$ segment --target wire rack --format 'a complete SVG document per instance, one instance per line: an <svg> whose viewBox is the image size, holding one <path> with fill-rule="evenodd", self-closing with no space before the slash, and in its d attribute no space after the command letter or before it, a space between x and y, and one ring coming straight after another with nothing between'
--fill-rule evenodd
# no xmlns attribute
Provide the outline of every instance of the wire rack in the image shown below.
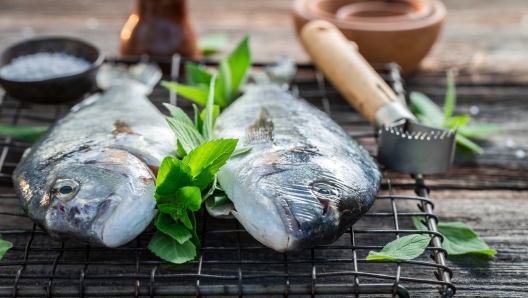
<svg viewBox="0 0 528 298"><path fill-rule="evenodd" d="M148 230L126 246L114 249L95 247L74 243L60 243L53 240L31 222L23 212L12 187L11 175L28 143L16 141L8 137L0 140L0 234L15 245L0 262L0 297L148 297L177 296L200 297L204 296L331 297L343 295L349 297L395 297L426 296L451 297L457 290L451 282L452 272L446 265L446 252L441 248L442 236L436 229L438 218L433 212L434 205L428 197L428 189L422 176L412 177L413 183L399 184L391 182L390 173L385 171L380 193L372 209L335 243L293 253L279 253L265 247L252 238L236 220L216 219L202 211L197 214L197 230L202 244L198 259L183 265L173 265L159 259L146 248L154 232ZM298 74L291 86L291 93L305 99L327 113L372 154L376 151L375 135L370 127L337 93L325 80L322 74L309 65L300 65ZM51 125L68 111L71 105L49 106L23 104L6 96L0 107L0 122L6 124L33 125ZM415 260L398 262L374 262L364 260L371 250L379 251L385 244L401 236L417 233L430 234L432 241L425 253ZM398 66L393 64L374 66L403 101L405 93ZM170 96L167 90L157 87L149 98L163 112L162 103L169 101ZM412 223L412 216L420 216L430 231L416 231ZM192 114L191 103L185 99L173 97L180 107Z"/></svg>

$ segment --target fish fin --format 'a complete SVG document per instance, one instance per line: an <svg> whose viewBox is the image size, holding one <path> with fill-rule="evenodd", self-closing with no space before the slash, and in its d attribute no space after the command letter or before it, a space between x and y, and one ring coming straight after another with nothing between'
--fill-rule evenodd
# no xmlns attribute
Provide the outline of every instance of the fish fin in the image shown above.
<svg viewBox="0 0 528 298"><path fill-rule="evenodd" d="M258 119L250 126L246 129L244 141L244 145L247 145L253 142L258 141L266 141L273 142L274 124L267 110L262 108L259 115Z"/></svg>

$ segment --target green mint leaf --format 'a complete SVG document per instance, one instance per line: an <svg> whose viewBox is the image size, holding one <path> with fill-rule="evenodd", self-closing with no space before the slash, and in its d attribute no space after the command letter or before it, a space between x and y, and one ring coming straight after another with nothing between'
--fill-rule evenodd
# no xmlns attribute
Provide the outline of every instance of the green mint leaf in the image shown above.
<svg viewBox="0 0 528 298"><path fill-rule="evenodd" d="M203 119L201 116L201 114L198 107L194 104L193 105L195 120L195 126L201 135L202 133L203 135Z"/></svg>
<svg viewBox="0 0 528 298"><path fill-rule="evenodd" d="M236 139L217 139L205 143L191 151L182 161L190 167L193 184L203 190L214 181L214 176L218 171L226 162L234 151L238 140Z"/></svg>
<svg viewBox="0 0 528 298"><path fill-rule="evenodd" d="M184 150L182 145L180 141L178 139L177 141L177 154L182 158L186 156L187 154L185 150Z"/></svg>
<svg viewBox="0 0 528 298"><path fill-rule="evenodd" d="M184 151L188 153L189 152L204 142L204 139L200 133L192 123L192 121L190 125L186 120L181 120L169 117L165 117L169 125L175 134L178 141L179 140Z"/></svg>
<svg viewBox="0 0 528 298"><path fill-rule="evenodd" d="M460 116L455 116L451 117L445 121L444 126L445 127L450 129L454 129L458 127L459 129L462 127L466 126L466 125L470 120L471 119L470 115L458 115Z"/></svg>
<svg viewBox="0 0 528 298"><path fill-rule="evenodd" d="M170 236L162 232L157 231L151 240L148 246L149 250L162 259L173 263L180 264L190 261L194 259L196 255L196 246L190 241L185 242L181 244Z"/></svg>
<svg viewBox="0 0 528 298"><path fill-rule="evenodd" d="M178 94L200 105L205 105L209 94L209 90L206 86L208 85L192 86L188 86L176 83L166 81L162 81L160 84L166 88L170 90L174 91Z"/></svg>
<svg viewBox="0 0 528 298"><path fill-rule="evenodd" d="M421 122L427 125L437 126L441 126L444 120L444 115L438 106L424 94L420 92L411 92L410 95L411 110L417 117Z"/></svg>
<svg viewBox="0 0 528 298"><path fill-rule="evenodd" d="M252 148L251 146L247 146L235 150L231 156L232 157L244 155L248 153L252 150Z"/></svg>
<svg viewBox="0 0 528 298"><path fill-rule="evenodd" d="M167 103L163 103L163 104L169 111L171 115L175 120L183 122L187 125L194 125L192 121L186 113L180 108L176 106Z"/></svg>
<svg viewBox="0 0 528 298"><path fill-rule="evenodd" d="M157 207L160 212L160 213L171 214L177 214L182 213L182 210L186 210L186 208L183 204L163 203L162 204L158 204Z"/></svg>
<svg viewBox="0 0 528 298"><path fill-rule="evenodd" d="M213 129L216 122L216 120L220 113L220 107L217 105L213 105L213 115L212 120L213 118L212 125ZM200 116L202 120L202 122L205 117L206 110L205 109L201 112Z"/></svg>
<svg viewBox="0 0 528 298"><path fill-rule="evenodd" d="M209 189L202 197L202 201L204 202L213 195L215 191L216 191L218 186L217 175L214 175L214 180Z"/></svg>
<svg viewBox="0 0 528 298"><path fill-rule="evenodd" d="M482 254L492 256L496 255L496 251L489 248L469 226L461 222L456 222L442 223L442 222L438 224L438 231L444 236L444 240L441 246L451 255L459 255L471 253Z"/></svg>
<svg viewBox="0 0 528 298"><path fill-rule="evenodd" d="M238 45L235 49L230 55L227 59L229 66L231 76L230 77L231 93L232 95L230 99L227 103L227 105L231 104L237 94L239 89L245 78L248 70L251 65L251 55L249 45L249 36L246 36Z"/></svg>
<svg viewBox="0 0 528 298"><path fill-rule="evenodd" d="M210 206L210 208L214 208L227 203L228 203L232 201L226 196L228 195L224 195L220 196L216 196L214 197L214 201Z"/></svg>
<svg viewBox="0 0 528 298"><path fill-rule="evenodd" d="M447 72L447 87L445 99L444 112L444 122L445 124L452 115L456 104L456 95L454 77L453 73L451 70Z"/></svg>
<svg viewBox="0 0 528 298"><path fill-rule="evenodd" d="M418 216L413 216L412 219L413 219L413 223L415 227L417 230L426 231L428 230L428 227L422 223L422 218Z"/></svg>
<svg viewBox="0 0 528 298"><path fill-rule="evenodd" d="M0 135L10 136L16 139L20 139L25 140L30 142L34 142L40 138L44 134L48 131L49 127L41 126L29 127L25 127L10 125L0 125Z"/></svg>
<svg viewBox="0 0 528 298"><path fill-rule="evenodd" d="M178 189L178 190L176 194L177 198L178 201L183 203L189 209L193 211L198 211L200 208L202 201L201 192L199 188L194 186L188 186Z"/></svg>
<svg viewBox="0 0 528 298"><path fill-rule="evenodd" d="M503 131L503 127L499 125L491 124L471 124L473 125L469 125L462 127L458 130L458 134L459 134L467 138L473 138L478 137Z"/></svg>
<svg viewBox="0 0 528 298"><path fill-rule="evenodd" d="M196 232L196 219L193 211L188 210L188 217L192 226L193 226L193 229L190 229L192 236L190 240L195 246L196 247L201 247L201 244Z"/></svg>
<svg viewBox="0 0 528 298"><path fill-rule="evenodd" d="M191 86L198 87L209 86L211 80L213 76L211 73L210 73L204 68L194 63L190 62L186 62L185 67L187 71L187 77Z"/></svg>
<svg viewBox="0 0 528 298"><path fill-rule="evenodd" d="M221 32L200 37L198 41L198 45L201 51L203 56L209 56L221 51L228 45L229 39L227 33Z"/></svg>
<svg viewBox="0 0 528 298"><path fill-rule="evenodd" d="M413 259L417 257L423 253L427 247L431 239L428 235L415 234L402 237L391 242L386 245L379 253L371 251L366 259L369 260L386 260L393 261L408 260Z"/></svg>
<svg viewBox="0 0 528 298"><path fill-rule="evenodd" d="M483 154L484 152L484 150L479 146L475 143L462 135L458 133L457 132L456 139L456 143L461 146L466 148L478 154Z"/></svg>
<svg viewBox="0 0 528 298"><path fill-rule="evenodd" d="M170 202L172 197L176 195L177 190L190 184L192 179L191 170L187 164L173 157L166 157L162 162L158 171L158 175L156 181L156 189L155 196L159 205L159 203Z"/></svg>
<svg viewBox="0 0 528 298"><path fill-rule="evenodd" d="M220 61L218 68L218 76L216 81L214 85L214 102L220 106L224 107L228 106L232 96L231 89L231 72L229 64L225 58Z"/></svg>
<svg viewBox="0 0 528 298"><path fill-rule="evenodd" d="M186 211L182 213L177 215L173 214L173 218L176 220L180 220L185 226L187 228L190 230L196 229L195 228L195 224L194 226L189 216L189 214L194 214L191 212L186 212L189 210L183 210Z"/></svg>
<svg viewBox="0 0 528 298"><path fill-rule="evenodd" d="M156 221L156 226L158 230L170 236L174 239L180 244L182 244L192 238L192 232L184 226L180 224L175 222L173 218L169 215L164 213L160 213Z"/></svg>
<svg viewBox="0 0 528 298"><path fill-rule="evenodd" d="M13 247L13 244L10 242L3 240L2 236L0 234L0 260L2 259L7 251Z"/></svg>
<svg viewBox="0 0 528 298"><path fill-rule="evenodd" d="M208 100L205 106L204 112L203 121L202 135L204 140L209 141L212 137L213 132L214 102L214 97L216 77L213 77L211 81L210 90Z"/></svg>

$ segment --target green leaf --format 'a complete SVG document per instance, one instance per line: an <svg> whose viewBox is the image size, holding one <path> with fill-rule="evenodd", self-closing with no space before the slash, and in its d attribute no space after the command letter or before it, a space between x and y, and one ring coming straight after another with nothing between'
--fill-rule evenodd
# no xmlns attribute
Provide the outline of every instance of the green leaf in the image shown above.
<svg viewBox="0 0 528 298"><path fill-rule="evenodd" d="M475 143L462 135L457 133L456 138L456 140L457 144L462 146L466 148L479 154L483 154L484 152L484 150L479 146Z"/></svg>
<svg viewBox="0 0 528 298"><path fill-rule="evenodd" d="M208 207L210 208L214 208L227 203L231 202L231 200L226 196L228 195L224 195L220 196L215 196L214 198L214 202Z"/></svg>
<svg viewBox="0 0 528 298"><path fill-rule="evenodd" d="M496 254L496 251L490 249L469 226L461 222L454 222L444 223L440 222L437 226L439 232L444 236L444 240L441 246L451 255L459 255L472 253L488 255L492 256ZM418 230L428 230L422 222L421 223L420 217L414 216L413 219L413 223Z"/></svg>
<svg viewBox="0 0 528 298"><path fill-rule="evenodd" d="M459 255L471 253L482 254L492 256L496 255L496 251L489 248L469 226L461 222L441 223L438 224L438 230L444 237L444 241L441 246L451 255Z"/></svg>
<svg viewBox="0 0 528 298"><path fill-rule="evenodd" d="M410 99L412 112L416 115L421 122L428 125L437 126L441 126L444 120L444 116L442 112L438 106L424 94L420 92L410 92Z"/></svg>
<svg viewBox="0 0 528 298"><path fill-rule="evenodd" d="M178 190L176 194L178 201L183 203L189 209L193 211L198 211L200 208L202 201L201 192L199 188L194 186L187 186L179 189Z"/></svg>
<svg viewBox="0 0 528 298"><path fill-rule="evenodd" d="M176 92L180 95L196 103L201 105L205 105L209 94L209 90L206 85L194 86L189 86L167 81L162 81L160 84L168 89Z"/></svg>
<svg viewBox="0 0 528 298"><path fill-rule="evenodd" d="M386 260L393 261L408 260L413 259L417 257L423 253L427 247L431 239L428 235L415 234L402 237L391 242L386 245L379 253L371 251L366 259L369 260Z"/></svg>
<svg viewBox="0 0 528 298"><path fill-rule="evenodd" d="M158 175L156 181L156 189L155 196L158 202L158 204L169 201L168 199L175 196L177 191L181 188L190 184L192 179L191 170L187 164L173 157L166 157L162 162L158 172Z"/></svg>
<svg viewBox="0 0 528 298"><path fill-rule="evenodd" d="M214 175L214 179L212 184L208 191L202 196L202 201L204 202L213 195L215 191L216 191L218 186L217 175Z"/></svg>
<svg viewBox="0 0 528 298"><path fill-rule="evenodd" d="M194 247L201 247L201 244L196 232L196 219L193 211L188 210L188 217L192 226L193 226L193 229L190 230L192 237L190 241L196 246Z"/></svg>
<svg viewBox="0 0 528 298"><path fill-rule="evenodd" d="M13 138L25 140L30 142L34 142L40 138L44 134L50 129L44 126L26 127L17 126L11 125L0 125L0 135L4 135L13 137Z"/></svg>
<svg viewBox="0 0 528 298"><path fill-rule="evenodd" d="M232 95L230 99L227 103L227 105L231 104L234 99L234 96L236 96L241 85L251 64L251 55L249 45L249 36L246 36L238 45L235 49L230 55L227 59L229 66L231 76L230 77L231 93Z"/></svg>
<svg viewBox="0 0 528 298"><path fill-rule="evenodd" d="M180 224L175 222L173 218L169 215L164 213L160 213L157 219L156 224L157 229L162 232L170 236L174 239L180 244L182 244L192 238L192 232L184 226Z"/></svg>
<svg viewBox="0 0 528 298"><path fill-rule="evenodd" d="M196 148L187 155L182 161L190 167L193 184L203 190L214 181L214 176L218 171L226 162L234 151L238 140L236 139L220 139L207 142Z"/></svg>
<svg viewBox="0 0 528 298"><path fill-rule="evenodd" d="M470 115L458 115L460 116L455 116L448 118L444 124L444 127L451 129L455 129L457 127L459 129L465 126L469 122L471 118Z"/></svg>
<svg viewBox="0 0 528 298"><path fill-rule="evenodd" d="M503 131L503 127L499 125L491 124L471 124L473 125L468 125L463 127L458 130L458 134L459 134L467 138L471 138L478 137Z"/></svg>
<svg viewBox="0 0 528 298"><path fill-rule="evenodd" d="M190 125L186 120L180 120L173 118L165 117L169 125L175 134L178 141L179 140L184 151L188 153L189 152L204 142L204 139L200 133L192 123L192 121Z"/></svg>
<svg viewBox="0 0 528 298"><path fill-rule="evenodd" d="M177 154L182 158L186 156L187 154L185 150L184 150L182 145L180 141L178 139L177 141Z"/></svg>
<svg viewBox="0 0 528 298"><path fill-rule="evenodd" d="M231 73L230 66L225 58L220 61L218 68L218 75L214 85L214 102L220 106L224 107L228 106L232 96L231 90L232 86L231 81Z"/></svg>
<svg viewBox="0 0 528 298"><path fill-rule="evenodd" d="M190 230L192 230L196 227L194 226L193 226L192 222L189 217L189 213L188 210L183 210L186 211L182 213L177 215L177 217L176 219L174 213L172 217L176 220L177 219L179 220ZM193 214L191 211L190 213Z"/></svg>
<svg viewBox="0 0 528 298"><path fill-rule="evenodd" d="M2 236L0 234L0 260L2 259L7 251L13 247L13 244L10 242L3 240Z"/></svg>
<svg viewBox="0 0 528 298"><path fill-rule="evenodd" d="M212 125L214 131L214 126L216 122L216 120L220 113L220 107L217 105L213 105L213 115L212 120L213 118ZM200 115L202 122L205 117L205 108Z"/></svg>
<svg viewBox="0 0 528 298"><path fill-rule="evenodd" d="M201 135L202 133L203 135L203 120L201 116L201 114L198 107L194 104L193 105L195 120L195 126Z"/></svg>
<svg viewBox="0 0 528 298"><path fill-rule="evenodd" d="M209 56L221 51L226 47L229 41L228 35L223 32L208 35L200 37L198 41L198 45L202 52L202 56Z"/></svg>
<svg viewBox="0 0 528 298"><path fill-rule="evenodd" d="M213 130L214 104L214 92L216 77L213 77L211 81L210 90L209 94L210 94L206 105L205 106L203 119L203 123L202 134L204 140L209 141L212 137Z"/></svg>
<svg viewBox="0 0 528 298"><path fill-rule="evenodd" d="M450 69L447 73L447 87L445 99L444 112L444 122L445 124L452 115L456 104L456 95L454 78L453 73Z"/></svg>
<svg viewBox="0 0 528 298"><path fill-rule="evenodd" d="M194 63L190 62L186 62L185 67L187 71L187 77L191 86L198 87L209 86L211 80L213 76L211 73L210 73L204 68Z"/></svg>
<svg viewBox="0 0 528 298"><path fill-rule="evenodd" d="M181 244L170 236L162 232L157 231L151 240L148 246L149 250L162 259L173 263L180 264L190 261L194 259L196 255L196 247L191 241L187 241Z"/></svg>
<svg viewBox="0 0 528 298"><path fill-rule="evenodd" d="M163 104L169 111L171 115L175 120L183 122L187 125L194 125L192 121L186 113L180 108L176 106L167 103L163 103Z"/></svg>
<svg viewBox="0 0 528 298"><path fill-rule="evenodd" d="M235 150L231 156L231 158L237 156L245 155L245 154L249 153L252 149L252 147L251 146L247 146Z"/></svg>

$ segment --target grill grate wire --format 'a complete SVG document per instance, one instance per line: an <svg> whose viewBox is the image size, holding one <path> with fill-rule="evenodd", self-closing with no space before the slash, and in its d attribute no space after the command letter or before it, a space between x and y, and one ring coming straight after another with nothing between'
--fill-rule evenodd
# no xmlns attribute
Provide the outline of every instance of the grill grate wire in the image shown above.
<svg viewBox="0 0 528 298"><path fill-rule="evenodd" d="M453 271L446 266L446 251L440 247L443 237L437 230L438 217L433 213L434 205L428 197L429 191L422 176L413 177L416 196L404 191L409 185L391 183L390 172L385 171L382 189L373 208L335 243L295 253L277 253L256 242L235 220L217 220L202 211L197 216L198 232L202 245L197 259L185 265L171 265L154 256L146 247L154 231L147 231L126 246L114 249L71 243L59 243L54 241L29 220L18 205L18 200L12 187L11 175L24 149L32 145L5 137L0 142L2 149L0 157L0 232L5 240L13 242L14 246L0 262L0 297L133 297L178 296L198 297L207 296L283 296L333 297L337 295L380 295L384 297L410 297L407 285L418 284L438 289L441 297L452 297L457 290L451 282ZM291 84L291 93L304 98L324 111L347 130L360 128L350 135L374 155L375 149L375 135L364 120L350 108L321 74L310 65L299 65L298 75ZM71 105L41 106L25 104L6 96L0 107L0 122L6 124L35 125L51 125L67 113ZM430 258L423 256L415 260L394 263L384 262L369 262L364 259L370 250L379 250L389 241L413 233L430 234L433 244L426 251ZM403 102L406 96L398 65L393 64L373 65ZM161 104L168 101L169 92L158 86L149 98L163 112ZM421 216L429 231L416 231L411 223L411 216ZM191 115L192 111L191 102L178 97L178 105ZM208 67L216 67L215 63L205 62Z"/></svg>

